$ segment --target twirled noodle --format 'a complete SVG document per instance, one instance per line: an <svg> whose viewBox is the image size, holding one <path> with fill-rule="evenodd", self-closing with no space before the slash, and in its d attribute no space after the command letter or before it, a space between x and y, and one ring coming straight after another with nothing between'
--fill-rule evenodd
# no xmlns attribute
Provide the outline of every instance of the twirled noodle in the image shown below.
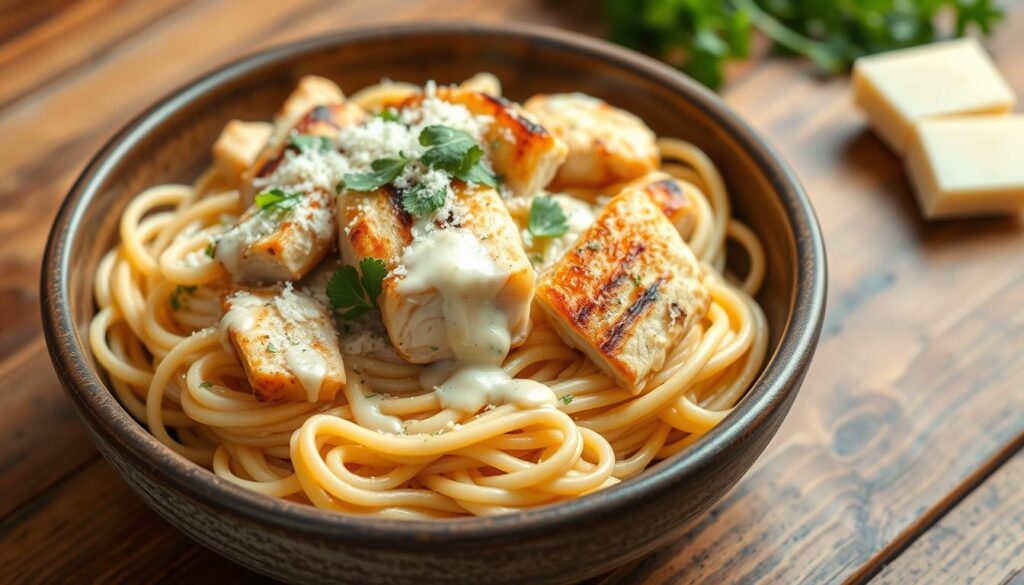
<svg viewBox="0 0 1024 585"><path fill-rule="evenodd" d="M681 180L694 201L695 220L687 242L706 269L712 302L708 315L672 349L664 367L638 396L624 390L586 358L561 340L539 310L533 312L530 338L508 355L503 367L510 375L545 382L559 398L558 408L520 410L508 404L471 416L443 408L435 392L422 392L418 377L423 366L346 354L349 385L333 403L260 403L249 394L237 357L223 349L214 327L219 315L219 291L212 285L227 276L219 263L202 259L210 240L241 212L238 193L219 189L209 172L194 185L163 185L144 190L129 203L120 222L121 242L107 253L96 270L95 297L99 309L90 326L89 339L96 359L107 372L114 392L131 414L145 423L160 442L229 481L260 493L348 513L421 518L502 513L573 498L636 476L654 461L677 454L722 420L750 387L764 359L768 339L765 316L754 298L765 274L764 253L754 232L731 217L725 185L708 157L692 144L667 137L658 141L666 171ZM366 107L393 100L417 88L388 82L359 92L350 98ZM355 423L354 411L402 419L406 435L392 435L368 429ZM724 277L727 237L746 251L748 271L742 278ZM470 81L495 93L501 91L496 79L483 77ZM187 302L171 309L172 298L185 289Z"/></svg>

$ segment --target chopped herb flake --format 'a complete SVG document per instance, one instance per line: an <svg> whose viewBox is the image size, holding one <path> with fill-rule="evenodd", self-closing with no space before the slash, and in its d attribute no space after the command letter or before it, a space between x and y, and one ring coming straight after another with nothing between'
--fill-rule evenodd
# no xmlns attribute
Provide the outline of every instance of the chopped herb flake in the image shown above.
<svg viewBox="0 0 1024 585"><path fill-rule="evenodd" d="M262 212L287 212L299 202L303 193L286 191L279 188L275 188L270 190L262 192L256 195L255 202Z"/></svg>
<svg viewBox="0 0 1024 585"><path fill-rule="evenodd" d="M190 286L178 285L174 291L170 295L169 300L172 310L175 311L188 308L188 301L187 297L191 295L196 290L197 286Z"/></svg>
<svg viewBox="0 0 1024 585"><path fill-rule="evenodd" d="M269 353L277 353L277 349L274 345L273 343L268 343L267 347L266 348Z"/></svg>
<svg viewBox="0 0 1024 585"><path fill-rule="evenodd" d="M303 153L316 151L321 152L328 152L334 148L333 143L329 137L325 136L310 135L292 134L289 140L289 147L292 147Z"/></svg>
<svg viewBox="0 0 1024 585"><path fill-rule="evenodd" d="M562 396L558 399L564 404L567 405L571 403L575 397L571 394L566 394Z"/></svg>
<svg viewBox="0 0 1024 585"><path fill-rule="evenodd" d="M200 382L200 387L205 388L210 388L214 385L213 384L205 380Z"/></svg>
<svg viewBox="0 0 1024 585"><path fill-rule="evenodd" d="M397 109L389 107L375 114L375 115L380 118L386 121L391 122L398 122L400 119L400 115Z"/></svg>

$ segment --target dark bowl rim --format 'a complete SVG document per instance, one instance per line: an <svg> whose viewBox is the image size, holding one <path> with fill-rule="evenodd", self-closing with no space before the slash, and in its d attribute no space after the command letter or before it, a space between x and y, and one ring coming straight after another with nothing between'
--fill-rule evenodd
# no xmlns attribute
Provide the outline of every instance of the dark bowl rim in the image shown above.
<svg viewBox="0 0 1024 585"><path fill-rule="evenodd" d="M366 547L403 545L414 547L445 543L470 545L500 538L519 537L596 522L610 514L627 513L630 505L670 488L684 476L700 472L770 418L799 387L815 347L823 321L826 289L826 258L820 229L808 197L796 176L775 150L717 96L685 75L648 57L584 35L538 25L429 22L341 31L275 46L235 60L173 91L127 124L93 157L70 190L57 215L47 243L42 267L41 306L44 332L52 362L69 396L94 432L100 432L141 465L152 468L185 494L208 505L271 527ZM622 484L574 500L517 513L494 517L445 520L396 520L340 514L257 494L228 482L172 452L129 415L103 383L84 350L83 339L73 321L68 283L71 234L79 230L83 210L119 160L165 117L233 79L259 69L320 51L383 37L397 40L426 35L525 38L532 42L631 69L679 93L703 111L749 154L777 192L792 230L797 253L796 292L789 319L776 350L742 402L723 421L683 453Z"/></svg>

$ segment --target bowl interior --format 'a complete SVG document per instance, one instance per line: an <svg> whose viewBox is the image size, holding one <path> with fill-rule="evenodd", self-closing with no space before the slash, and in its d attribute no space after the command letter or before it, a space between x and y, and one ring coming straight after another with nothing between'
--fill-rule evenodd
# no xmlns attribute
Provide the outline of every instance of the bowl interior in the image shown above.
<svg viewBox="0 0 1024 585"><path fill-rule="evenodd" d="M251 59L247 66L233 66L207 77L175 95L144 116L106 150L82 179L90 188L80 190L68 209L70 230L55 234L50 251L60 247L66 254L62 261L70 312L77 331L61 332L88 355L85 332L96 309L92 299L93 275L101 255L117 241L118 219L129 199L147 186L170 182L190 183L210 162L209 148L229 119L268 120L302 74L319 74L335 80L348 94L386 78L422 84L429 79L444 83L458 82L478 72L489 71L501 78L506 96L518 101L537 93L580 91L599 97L641 116L659 135L683 138L702 148L714 162L727 183L735 214L759 235L766 251L767 277L759 296L772 332L768 361L773 360L793 314L801 268L798 260L797 237L786 211L798 208L793 191L785 205L779 185L799 191L783 168L765 164L771 152L750 147L757 142L743 124L694 83L682 83L686 91L681 93L678 76L666 69L659 76L652 74L651 65L640 58L585 50L579 45L541 37L471 27L444 32L409 29L349 35L343 40L315 40ZM664 83L671 76L676 86ZM720 426L728 426L735 413Z"/></svg>

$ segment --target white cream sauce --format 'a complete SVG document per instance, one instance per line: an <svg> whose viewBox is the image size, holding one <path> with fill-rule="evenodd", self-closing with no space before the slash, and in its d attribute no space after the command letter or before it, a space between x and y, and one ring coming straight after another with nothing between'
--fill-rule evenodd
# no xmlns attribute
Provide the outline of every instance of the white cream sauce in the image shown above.
<svg viewBox="0 0 1024 585"><path fill-rule="evenodd" d="M404 434L405 430L403 422L399 417L382 413L380 406L383 397L379 395L373 396L367 396L363 394L363 385L354 379L358 374L349 371L349 381L344 390L347 399L354 419L361 426L375 431L397 434Z"/></svg>
<svg viewBox="0 0 1024 585"><path fill-rule="evenodd" d="M290 346L285 352L285 363L288 370L298 379L300 384L306 390L308 402L316 402L319 398L321 387L328 371L327 364L317 351L301 346Z"/></svg>
<svg viewBox="0 0 1024 585"><path fill-rule="evenodd" d="M233 354L233 348L229 336L229 332L244 332L254 327L256 323L252 310L266 302L250 294L240 293L230 297L230 308L223 316L218 325L218 338L225 351Z"/></svg>
<svg viewBox="0 0 1024 585"><path fill-rule="evenodd" d="M425 369L420 381L426 389L436 388L443 407L473 414L489 404L513 403L526 409L555 404L555 394L546 386L536 381L514 379L500 368L512 345L508 318L496 299L509 277L508 272L497 265L486 248L469 232L454 228L420 232L399 260L406 270L406 276L398 283L398 293L412 295L436 289L443 300L443 313L448 343L455 358L455 362L442 362Z"/></svg>

